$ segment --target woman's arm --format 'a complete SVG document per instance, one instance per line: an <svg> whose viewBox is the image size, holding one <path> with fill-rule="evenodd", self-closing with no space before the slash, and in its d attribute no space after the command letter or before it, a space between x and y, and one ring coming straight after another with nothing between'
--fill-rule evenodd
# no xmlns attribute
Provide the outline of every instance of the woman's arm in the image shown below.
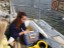
<svg viewBox="0 0 64 48"><path fill-rule="evenodd" d="M19 35L20 36L24 34L24 32L20 32Z"/></svg>
<svg viewBox="0 0 64 48"><path fill-rule="evenodd" d="M25 34L29 33L29 30L27 28L24 33Z"/></svg>
<svg viewBox="0 0 64 48"><path fill-rule="evenodd" d="M24 22L21 27L22 28L22 32L19 33L19 35L21 35L29 33L29 31L25 25Z"/></svg>
<svg viewBox="0 0 64 48"><path fill-rule="evenodd" d="M27 34L29 31L28 29L25 30L20 32L14 26L11 27L11 33L12 33L12 36L13 38L16 38L24 34ZM19 33L18 32L19 32Z"/></svg>
<svg viewBox="0 0 64 48"><path fill-rule="evenodd" d="M27 29L24 31L19 33L20 36L24 34L30 33L29 32L29 30Z"/></svg>

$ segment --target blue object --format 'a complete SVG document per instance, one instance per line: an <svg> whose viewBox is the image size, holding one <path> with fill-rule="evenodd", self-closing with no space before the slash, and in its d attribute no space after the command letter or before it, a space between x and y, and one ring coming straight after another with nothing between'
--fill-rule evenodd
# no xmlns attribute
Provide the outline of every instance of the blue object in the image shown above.
<svg viewBox="0 0 64 48"><path fill-rule="evenodd" d="M24 34L24 40L26 45L29 46L33 44L35 42L39 40L39 32L37 31L31 31L30 33L26 34Z"/></svg>

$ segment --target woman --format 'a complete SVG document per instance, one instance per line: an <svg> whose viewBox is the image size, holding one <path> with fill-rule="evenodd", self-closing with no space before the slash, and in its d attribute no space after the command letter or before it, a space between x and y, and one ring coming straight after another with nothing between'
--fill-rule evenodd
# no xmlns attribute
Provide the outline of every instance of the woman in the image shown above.
<svg viewBox="0 0 64 48"><path fill-rule="evenodd" d="M9 33L11 36L12 37L15 39L17 39L19 36L19 38L23 38L23 34L27 34L29 32L24 23L25 23L26 19L27 19L27 15L23 12L19 12L17 15L17 17L12 23L9 28Z"/></svg>

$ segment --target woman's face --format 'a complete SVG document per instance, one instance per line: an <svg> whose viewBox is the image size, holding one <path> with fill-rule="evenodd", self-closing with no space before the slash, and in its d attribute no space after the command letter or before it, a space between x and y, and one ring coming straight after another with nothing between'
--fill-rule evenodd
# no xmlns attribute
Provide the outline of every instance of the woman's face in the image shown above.
<svg viewBox="0 0 64 48"><path fill-rule="evenodd" d="M21 19L21 22L24 23L27 19L26 15L25 17L24 15Z"/></svg>

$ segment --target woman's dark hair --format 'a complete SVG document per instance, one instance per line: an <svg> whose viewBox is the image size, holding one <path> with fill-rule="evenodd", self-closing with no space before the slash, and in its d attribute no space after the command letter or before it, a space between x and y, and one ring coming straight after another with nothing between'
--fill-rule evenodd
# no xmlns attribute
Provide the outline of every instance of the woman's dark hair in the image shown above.
<svg viewBox="0 0 64 48"><path fill-rule="evenodd" d="M20 29L21 23L21 19L23 16L27 16L25 12L18 12L16 19L13 21L16 25L16 29Z"/></svg>
<svg viewBox="0 0 64 48"><path fill-rule="evenodd" d="M18 18L22 18L23 16L27 16L25 12L18 12L17 17Z"/></svg>

